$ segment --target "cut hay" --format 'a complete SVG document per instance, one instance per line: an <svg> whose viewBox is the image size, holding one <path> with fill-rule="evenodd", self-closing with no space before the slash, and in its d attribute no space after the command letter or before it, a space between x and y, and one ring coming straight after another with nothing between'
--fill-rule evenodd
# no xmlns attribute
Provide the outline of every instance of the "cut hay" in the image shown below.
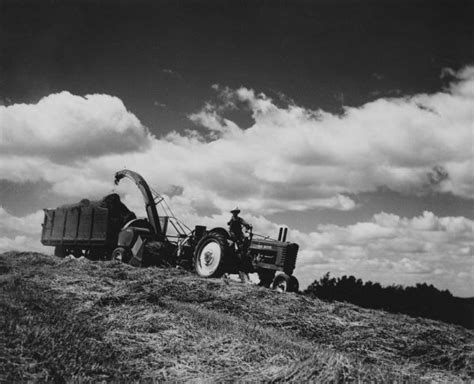
<svg viewBox="0 0 474 384"><path fill-rule="evenodd" d="M0 320L0 382L45 381L115 382L120 381L175 381L204 382L243 381L294 382L463 382L473 377L472 332L459 326L367 309L344 303L329 303L295 294L280 294L266 289L221 279L202 279L179 268L135 268L120 263L56 258L39 254L7 253L0 256L0 303L2 316Z"/></svg>

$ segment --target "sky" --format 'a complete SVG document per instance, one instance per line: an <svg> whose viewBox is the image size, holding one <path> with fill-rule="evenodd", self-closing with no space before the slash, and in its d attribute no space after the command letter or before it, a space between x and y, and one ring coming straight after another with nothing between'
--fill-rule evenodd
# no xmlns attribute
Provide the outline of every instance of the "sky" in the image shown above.
<svg viewBox="0 0 474 384"><path fill-rule="evenodd" d="M53 252L39 242L43 210L86 198L97 199L114 190L138 215L145 215L141 194L131 183L113 187L113 174L124 167L137 171L166 198L178 217L189 225L224 226L236 204L258 234L277 236L279 226L289 226L289 239L301 245L295 272L303 288L329 271L333 276L352 275L380 283L410 285L425 282L460 296L474 296L472 251L474 220L473 134L474 76L472 1L241 1L0 1L0 252L13 249Z"/></svg>

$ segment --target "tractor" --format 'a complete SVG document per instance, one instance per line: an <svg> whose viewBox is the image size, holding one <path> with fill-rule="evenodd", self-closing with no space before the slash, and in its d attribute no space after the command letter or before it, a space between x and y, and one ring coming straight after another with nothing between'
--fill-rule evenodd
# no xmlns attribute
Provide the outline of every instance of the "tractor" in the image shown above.
<svg viewBox="0 0 474 384"><path fill-rule="evenodd" d="M136 266L163 265L164 261L171 265L178 265L188 269L193 269L200 277L213 278L242 271L248 273L258 273L260 280L259 285L272 288L280 291L297 292L299 288L298 280L293 276L299 245L286 241L287 229L280 228L278 240L255 234L251 231L247 231L243 245L240 249L235 245L228 230L221 227L208 229L204 226L198 225L192 230L177 218L161 195L151 189L143 177L134 171L124 169L115 174L116 185L124 178L130 178L137 186L144 197L147 219L136 218L134 214L125 215L131 219L118 229L116 220L111 220L115 215L102 204L101 208L79 205L60 207L54 210L45 210L45 220L43 224L42 240L43 244L56 246L55 254L62 255L67 251L77 256L81 254L88 256L98 254ZM165 215L158 215L157 205L161 207ZM168 234L168 227L174 228L173 234Z"/></svg>
<svg viewBox="0 0 474 384"><path fill-rule="evenodd" d="M242 248L239 250L235 245L228 230L220 227L202 231L202 236L193 238L195 245L193 256L193 265L197 274L203 277L219 277L226 273L237 273L241 271L248 273L257 273L260 280L259 285L272 288L281 291L297 292L299 288L298 280L292 274L295 267L298 244L286 242L281 228L279 240L275 240L265 237L255 238L251 228L247 231ZM283 233L286 238L286 227Z"/></svg>

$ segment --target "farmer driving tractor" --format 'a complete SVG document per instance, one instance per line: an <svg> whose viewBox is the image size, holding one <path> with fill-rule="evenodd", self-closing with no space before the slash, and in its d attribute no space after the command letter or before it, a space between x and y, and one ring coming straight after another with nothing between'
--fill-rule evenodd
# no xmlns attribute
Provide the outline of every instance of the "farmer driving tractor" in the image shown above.
<svg viewBox="0 0 474 384"><path fill-rule="evenodd" d="M245 265L246 265L244 243L245 238L242 229L243 226L248 230L252 229L252 225L248 224L244 219L238 216L241 210L237 207L230 211L232 213L232 217L228 223L231 238L234 242L237 256L240 260L241 269L239 272L240 279L245 283L249 283L250 281Z"/></svg>

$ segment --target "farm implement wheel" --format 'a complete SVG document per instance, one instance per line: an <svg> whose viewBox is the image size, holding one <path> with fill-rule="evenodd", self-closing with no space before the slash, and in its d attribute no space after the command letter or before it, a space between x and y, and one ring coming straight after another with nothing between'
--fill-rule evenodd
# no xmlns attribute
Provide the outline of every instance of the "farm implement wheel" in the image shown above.
<svg viewBox="0 0 474 384"><path fill-rule="evenodd" d="M54 255L58 257L63 258L67 255L65 246L61 245L57 245L59 246L56 246L54 251Z"/></svg>
<svg viewBox="0 0 474 384"><path fill-rule="evenodd" d="M194 266L198 275L204 277L221 277L225 271L227 251L227 240L223 235L216 233L211 233L204 236L197 244L194 255Z"/></svg>
<svg viewBox="0 0 474 384"><path fill-rule="evenodd" d="M128 263L130 261L132 254L131 256L131 252L122 247L119 247L115 249L112 254L112 260L119 261L124 263Z"/></svg>

